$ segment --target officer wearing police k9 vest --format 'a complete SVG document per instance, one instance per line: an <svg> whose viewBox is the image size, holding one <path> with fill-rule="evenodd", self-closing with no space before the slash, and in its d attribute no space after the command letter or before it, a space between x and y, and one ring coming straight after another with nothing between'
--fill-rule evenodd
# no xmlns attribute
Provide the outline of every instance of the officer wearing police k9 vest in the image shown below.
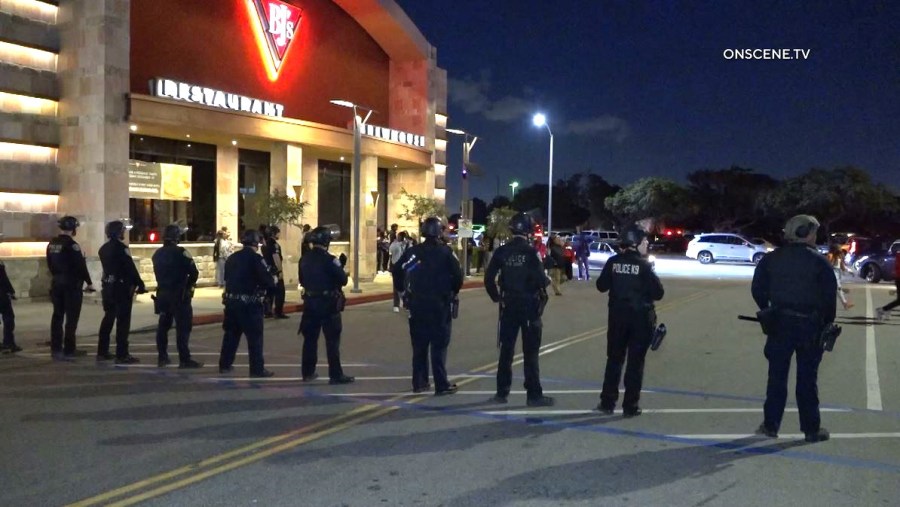
<svg viewBox="0 0 900 507"><path fill-rule="evenodd" d="M656 317L654 302L662 299L664 292L661 282L646 259L648 244L646 233L636 226L631 226L624 232L620 245L625 250L607 261L596 284L600 292L609 292L607 361L603 386L598 410L605 414L612 414L619 395L619 385L627 354L627 364L624 377L625 392L622 405L624 417L638 416L642 412L638 404L642 385L644 363L656 326Z"/></svg>
<svg viewBox="0 0 900 507"><path fill-rule="evenodd" d="M403 299L408 303L410 332L412 345L412 384L414 392L423 392L429 388L428 370L429 349L436 396L457 393L457 386L449 382L446 369L447 352L451 338L452 306L458 304L458 294L463 282L461 267L449 247L442 242L443 224L438 217L429 217L422 224L420 232L425 241L406 249L392 268L395 291L403 293Z"/></svg>
<svg viewBox="0 0 900 507"><path fill-rule="evenodd" d="M51 351L54 360L67 360L86 355L87 351L76 349L76 333L83 302L83 285L88 284L84 291L93 292L94 290L84 254L79 244L74 240L80 223L74 216L64 216L57 222L61 233L49 241L46 251L46 260L52 276L50 295L53 308L50 325L51 329Z"/></svg>
<svg viewBox="0 0 900 507"><path fill-rule="evenodd" d="M124 242L125 224L118 220L107 223L106 230L108 240L98 251L103 270L101 295L104 315L100 325L97 353L97 361L107 361L115 358L116 364L137 364L140 360L129 354L128 338L130 330L134 293L142 294L146 292L145 285L138 272L128 247ZM116 356L109 353L111 332L114 324L116 325Z"/></svg>
<svg viewBox="0 0 900 507"><path fill-rule="evenodd" d="M344 269L347 259L343 253L338 259L327 251L331 240L331 232L329 228L320 226L309 232L305 239L312 245L311 250L302 256L300 263L300 282L302 286L304 307L298 332L304 339L302 352L301 369L303 381L312 381L319 377L316 371L318 355L318 343L320 332L324 333L325 339L330 384L346 384L354 382L355 378L344 374L340 360L340 341L342 329L341 313L346 300L341 288L348 282L348 276Z"/></svg>
<svg viewBox="0 0 900 507"><path fill-rule="evenodd" d="M219 373L231 372L239 343L242 334L246 335L251 377L265 378L275 375L265 368L263 355L264 309L263 310L265 293L275 287L275 279L258 250L262 238L257 230L245 230L241 238L242 249L227 258L224 269L225 291L223 295L224 313L223 329L224 333L219 363Z"/></svg>
<svg viewBox="0 0 900 507"><path fill-rule="evenodd" d="M186 369L201 368L203 364L192 359L188 344L192 327L193 310L192 299L195 285L199 276L199 272L190 253L178 244L182 231L178 225L170 224L164 228L163 238L164 244L152 255L152 262L157 284L157 291L154 299L156 312L159 316L156 338L158 353L158 367L164 367L170 364L168 352L168 332L174 321L176 330L176 342L179 359L179 368Z"/></svg>

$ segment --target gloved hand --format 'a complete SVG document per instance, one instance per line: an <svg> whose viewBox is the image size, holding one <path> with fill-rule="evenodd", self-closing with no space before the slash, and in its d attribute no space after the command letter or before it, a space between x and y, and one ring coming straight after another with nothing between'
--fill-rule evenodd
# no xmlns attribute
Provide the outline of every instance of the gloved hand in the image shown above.
<svg viewBox="0 0 900 507"><path fill-rule="evenodd" d="M15 293L9 293L8 296L11 300L17 300Z"/></svg>
<svg viewBox="0 0 900 507"><path fill-rule="evenodd" d="M147 290L145 286L143 285L141 285L137 288L136 293L137 294L143 294L147 293Z"/></svg>
<svg viewBox="0 0 900 507"><path fill-rule="evenodd" d="M89 284L84 290L83 292L90 293L96 292L96 290L92 284Z"/></svg>
<svg viewBox="0 0 900 507"><path fill-rule="evenodd" d="M346 266L347 260L348 260L346 255L343 253L341 253L338 259L342 268L343 268Z"/></svg>

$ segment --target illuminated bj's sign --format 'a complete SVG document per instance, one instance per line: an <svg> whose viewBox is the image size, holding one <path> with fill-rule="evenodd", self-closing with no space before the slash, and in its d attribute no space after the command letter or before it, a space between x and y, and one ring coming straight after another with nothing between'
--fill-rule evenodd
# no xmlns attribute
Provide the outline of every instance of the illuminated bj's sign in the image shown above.
<svg viewBox="0 0 900 507"><path fill-rule="evenodd" d="M292 41L299 28L301 17L301 9L278 0L247 0L252 6L261 29L263 41L258 41L268 53L271 59L276 75L279 70Z"/></svg>

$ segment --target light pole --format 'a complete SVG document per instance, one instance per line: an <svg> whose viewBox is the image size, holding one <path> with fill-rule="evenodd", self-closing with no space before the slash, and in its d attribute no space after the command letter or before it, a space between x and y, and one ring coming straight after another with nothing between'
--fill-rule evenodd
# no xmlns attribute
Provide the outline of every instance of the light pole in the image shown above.
<svg viewBox="0 0 900 507"><path fill-rule="evenodd" d="M353 249L353 284L352 293L360 293L359 282L359 263L361 207L360 203L361 193L361 131L374 110L346 100L335 99L330 101L334 105L353 109L353 125L354 156L352 169L353 175L353 184L352 195L357 199L354 208ZM357 114L357 109L364 109L368 111L364 119Z"/></svg>
<svg viewBox="0 0 900 507"><path fill-rule="evenodd" d="M538 127L546 127L550 137L549 168L549 175L548 180L549 184L548 195L548 205L547 226L546 231L548 238L551 230L552 216L552 201L553 179L553 135L545 115L541 113L536 113L533 118L533 124Z"/></svg>
<svg viewBox="0 0 900 507"><path fill-rule="evenodd" d="M459 129L446 129L447 133L464 136L463 149L463 165L461 173L462 177L462 194L461 219L466 219L470 218L470 211L468 187L468 169L470 152L479 138ZM468 245L468 238L460 238L460 249L461 263L466 276L469 276L467 253Z"/></svg>
<svg viewBox="0 0 900 507"><path fill-rule="evenodd" d="M515 192L518 186L519 186L519 182L518 181L514 181L509 184L511 188L512 196L511 200L514 200L515 196Z"/></svg>

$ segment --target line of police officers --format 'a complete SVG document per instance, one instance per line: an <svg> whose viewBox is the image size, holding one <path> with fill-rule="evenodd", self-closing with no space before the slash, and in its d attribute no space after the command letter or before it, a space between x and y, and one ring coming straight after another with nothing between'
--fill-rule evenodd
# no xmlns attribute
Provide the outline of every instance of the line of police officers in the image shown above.
<svg viewBox="0 0 900 507"><path fill-rule="evenodd" d="M761 310L770 309L776 316L769 330L764 353L769 362L769 376L763 421L756 433L775 438L783 416L791 357L797 353L797 394L802 432L810 443L829 439L828 431L820 427L816 379L823 352L820 338L825 325L834 322L836 282L829 264L814 248L818 224L814 217L799 214L788 221L784 231L788 245L764 257L755 270L751 294ZM632 226L622 234L622 252L608 259L595 285L600 292L609 292L607 361L598 411L612 415L619 395L618 387L625 367L623 416L638 416L644 364L657 322L654 303L664 297L663 285L646 259L648 243L645 232ZM443 240L443 224L432 216L421 224L422 243L407 249L392 270L396 290L401 293L408 311L412 350L412 386L417 393L430 389L428 352L436 395L454 394L458 387L450 382L445 368L453 318L457 315L463 277L459 262ZM497 389L492 401L506 404L512 381L512 364L517 336L521 332L528 407L551 406L555 400L543 395L538 368L548 281L538 254L528 239L534 227L530 216L521 212L510 220L511 240L494 252L483 282L490 299L499 304ZM347 283L346 256L336 258L327 251L331 238L330 229L321 226L305 234L299 273L305 307L298 333L303 335L302 380L315 380L319 332L325 334L330 384L344 384L355 381L343 372L340 362L341 314L345 301L341 288ZM225 262L224 333L219 372L230 373L241 333L247 336L251 377L270 377L262 356L264 304L274 293L275 315L282 315L283 283L280 266L271 271L264 257L257 254L261 239L257 231L249 230L240 238L244 248ZM174 224L164 231L164 245L152 257L158 285L155 303L160 316L157 337L160 367L168 364L167 333L174 319L180 368L196 368L203 365L191 359L188 344L192 313L190 302L198 272L189 252L177 245L181 230ZM93 290L83 255L74 238L79 222L70 216L58 221L62 233L48 243L47 259L52 275L51 346L54 358L65 359L85 354L74 347L84 282ZM124 223L111 221L106 231L110 241L100 249L105 317L101 323L98 360L112 359L108 351L112 322L117 321L115 362L130 364L138 361L127 353L132 294L145 291L124 241ZM279 264L278 229L272 229L268 257ZM12 331L3 312L5 330Z"/></svg>

